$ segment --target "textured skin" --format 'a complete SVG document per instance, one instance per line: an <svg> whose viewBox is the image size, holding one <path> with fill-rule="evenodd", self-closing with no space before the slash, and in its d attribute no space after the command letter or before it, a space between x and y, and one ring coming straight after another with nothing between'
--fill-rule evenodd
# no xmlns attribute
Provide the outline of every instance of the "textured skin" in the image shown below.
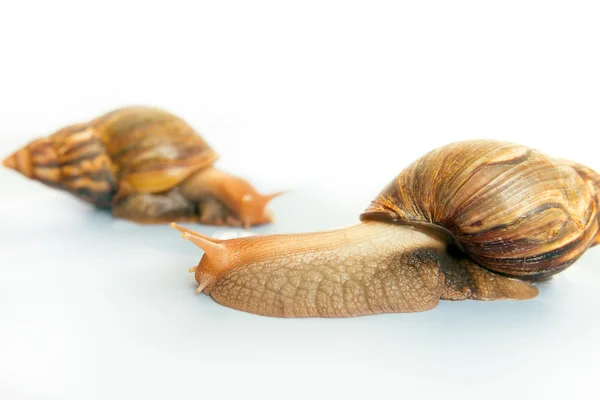
<svg viewBox="0 0 600 400"><path fill-rule="evenodd" d="M459 260L443 253L440 257L440 267L445 277L445 286L441 298L447 300L462 300L469 299L476 300L529 299L536 297L539 291L536 287L525 283L517 279L501 276L486 269L465 258Z"/></svg>
<svg viewBox="0 0 600 400"><path fill-rule="evenodd" d="M338 258L334 252L319 255L320 268L314 268L313 264L307 263L300 257L289 259L283 266L267 262L255 263L222 276L210 291L210 295L219 303L237 309L257 314L281 317L335 317L356 316L396 312L412 312L428 310L436 306L442 293L443 281L437 261L427 250L395 255L378 255L372 258L362 257L348 261Z"/></svg>
<svg viewBox="0 0 600 400"><path fill-rule="evenodd" d="M416 161L398 175L379 195L361 217L362 220L379 219L439 225L453 234L456 240L475 262L489 269L509 275L531 278L540 278L557 273L572 264L591 244L598 231L598 216L595 187L587 184L573 168L565 163L546 156L538 151L514 144L487 140L477 140L450 144L434 150ZM598 175L587 169L591 175Z"/></svg>
<svg viewBox="0 0 600 400"><path fill-rule="evenodd" d="M479 267L468 278L462 275L460 262L445 253L446 244L428 233L414 227L377 222L367 222L345 229L301 235L277 235L216 241L204 256L195 271L197 281L214 300L223 305L256 314L280 317L344 317L396 312L412 312L428 310L436 306L441 298L459 299L456 293L465 293L467 287L470 295L462 298L501 298L522 299L534 297L538 290L523 282L496 275ZM448 272L452 279L447 282L444 271Z"/></svg>

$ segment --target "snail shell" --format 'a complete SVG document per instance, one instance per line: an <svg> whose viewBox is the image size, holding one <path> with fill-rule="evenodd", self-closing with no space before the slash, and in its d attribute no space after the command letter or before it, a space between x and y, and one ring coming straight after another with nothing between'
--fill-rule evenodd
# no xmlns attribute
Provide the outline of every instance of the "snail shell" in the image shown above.
<svg viewBox="0 0 600 400"><path fill-rule="evenodd" d="M205 252L201 260L192 270L202 291L223 305L262 315L293 317L321 316L326 317L369 315L378 313L423 311L436 306L440 299L453 300L473 299L484 300L512 299L521 300L533 298L539 293L536 287L524 281L547 277L566 269L591 246L598 242L598 205L600 176L590 169L575 163L553 159L536 150L515 144L488 140L457 142L433 150L410 165L386 186L360 217L361 223L344 229L295 235L275 235L219 240L208 237L177 225L172 225Z"/></svg>
<svg viewBox="0 0 600 400"><path fill-rule="evenodd" d="M64 190L100 208L111 208L115 216L148 223L181 220L233 225L249 225L269 222L271 218L264 206L276 195L262 196L249 183L211 167L219 156L197 132L183 120L161 109L150 107L126 107L108 113L86 123L68 126L47 137L34 140L4 160L4 165L49 186Z"/></svg>
<svg viewBox="0 0 600 400"><path fill-rule="evenodd" d="M361 216L361 220L380 219L405 223L423 223L441 227L450 232L463 250L477 263L493 271L521 277L539 278L559 272L575 261L590 246L598 231L597 174L581 165L576 169L570 164L553 159L536 150L515 144L492 141L472 141L455 143L432 151L416 161L398 175L379 195Z"/></svg>

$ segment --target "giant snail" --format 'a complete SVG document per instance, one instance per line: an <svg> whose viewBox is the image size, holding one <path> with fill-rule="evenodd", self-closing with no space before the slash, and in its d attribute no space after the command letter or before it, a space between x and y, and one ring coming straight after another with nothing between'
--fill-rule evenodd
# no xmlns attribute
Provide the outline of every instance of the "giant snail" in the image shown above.
<svg viewBox="0 0 600 400"><path fill-rule="evenodd" d="M590 169L576 163L554 159L536 150L515 144L496 141L475 140L454 143L435 149L411 164L386 186L360 217L360 223L347 228L313 233L254 236L222 240L209 237L173 223L183 236L205 251L198 265L191 269L199 285L197 292L203 292L222 305L257 314L282 317L343 317L395 312L412 312L428 310L436 306L440 300L464 300L530 299L538 295L538 289L529 282L546 278L567 268L589 248L600 241L598 205L600 198L600 176Z"/></svg>
<svg viewBox="0 0 600 400"><path fill-rule="evenodd" d="M272 218L265 205L279 193L265 196L260 194L246 181L213 167L218 155L196 131L180 118L166 111L152 107L137 106L118 109L87 122L67 126L48 136L34 140L5 159L2 164L48 186L67 191L99 208L111 208L113 216L142 223L167 223L173 221L199 222L206 224L240 226L247 227L271 222Z"/></svg>

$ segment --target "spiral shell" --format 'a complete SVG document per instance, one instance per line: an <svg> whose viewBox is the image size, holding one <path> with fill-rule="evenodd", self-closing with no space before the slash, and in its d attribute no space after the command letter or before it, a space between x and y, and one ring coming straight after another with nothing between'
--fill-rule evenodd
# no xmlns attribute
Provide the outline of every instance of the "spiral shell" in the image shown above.
<svg viewBox="0 0 600 400"><path fill-rule="evenodd" d="M410 165L388 184L361 216L361 220L380 219L412 224L431 224L450 232L459 246L476 262L493 271L525 278L541 278L558 272L568 267L593 243L599 229L597 184L598 174L580 165L577 171L571 164L551 158L536 150L519 145L496 141L476 140L449 144L432 151Z"/></svg>
<svg viewBox="0 0 600 400"><path fill-rule="evenodd" d="M114 111L90 122L104 143L110 158L117 167L117 174L121 183L127 184L137 192L152 193L164 191L177 185L194 172L217 161L218 155L197 132L181 119L160 109L148 107L129 107Z"/></svg>
<svg viewBox="0 0 600 400"><path fill-rule="evenodd" d="M107 153L102 139L92 127L86 124L77 124L62 129L47 137L36 139L14 153L3 161L3 165L19 172L28 178L33 179L51 187L67 191L81 199L102 208L109 208L118 187L116 173L117 169Z"/></svg>
<svg viewBox="0 0 600 400"><path fill-rule="evenodd" d="M217 153L183 120L161 109L150 107L126 107L103 115L89 122L66 127L47 137L35 140L5 159L4 165L20 172L26 176L53 187L65 190L99 207L110 208L114 196L124 189L138 193L153 193L165 191L177 185L195 171L210 166L218 157Z"/></svg>

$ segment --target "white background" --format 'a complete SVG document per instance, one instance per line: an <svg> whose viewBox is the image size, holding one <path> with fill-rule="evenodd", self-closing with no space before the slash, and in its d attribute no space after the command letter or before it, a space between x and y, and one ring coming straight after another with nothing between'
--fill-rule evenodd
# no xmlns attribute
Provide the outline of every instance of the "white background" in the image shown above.
<svg viewBox="0 0 600 400"><path fill-rule="evenodd" d="M451 1L389 2L367 1L237 2L63 1L3 1L0 6L0 157L34 138L124 105L145 104L167 108L197 128L221 155L218 166L252 180L262 191L292 189L292 193L273 202L277 223L256 232L305 231L351 224L380 188L411 161L436 146L462 139L493 138L523 143L559 157L571 158L600 170L596 137L600 132L600 4L592 1ZM0 228L0 395L1 399L222 398L229 394L253 398L475 398L594 398L600 369L599 321L600 249L591 249L569 270L541 286L541 296L529 302L446 302L430 312L331 320L287 320L259 317L231 310L193 293L194 281L186 271L201 257L197 249L166 227L143 227L110 218L65 195L1 169ZM207 234L229 233L206 226Z"/></svg>

